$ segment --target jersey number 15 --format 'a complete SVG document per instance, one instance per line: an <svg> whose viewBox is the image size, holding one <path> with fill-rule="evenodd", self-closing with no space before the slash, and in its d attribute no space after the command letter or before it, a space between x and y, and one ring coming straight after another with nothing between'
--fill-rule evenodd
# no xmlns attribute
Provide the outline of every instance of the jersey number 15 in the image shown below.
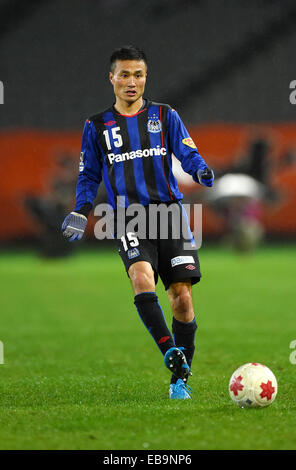
<svg viewBox="0 0 296 470"><path fill-rule="evenodd" d="M122 136L119 134L120 128L121 127L115 127L111 129L112 139L113 143L115 147L121 147L123 144ZM111 150L111 144L109 130L105 130L103 133L104 135L108 151L109 150Z"/></svg>

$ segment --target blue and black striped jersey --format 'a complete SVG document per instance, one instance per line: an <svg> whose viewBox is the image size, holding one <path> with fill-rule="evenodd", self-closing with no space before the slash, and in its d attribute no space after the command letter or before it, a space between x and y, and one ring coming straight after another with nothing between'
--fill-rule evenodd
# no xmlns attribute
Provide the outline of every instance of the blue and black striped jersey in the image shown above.
<svg viewBox="0 0 296 470"><path fill-rule="evenodd" d="M101 113L95 115L86 120L83 133L78 181L76 189L76 199L75 212L87 204L93 205L99 186L103 178L109 203L115 210L117 203L117 197L121 196L120 201L124 200L126 208L133 203L139 203L145 206L151 203L156 203L180 200L184 197L178 188L176 179L172 171L172 153L180 160L183 170L191 175L196 183L198 181L196 172L207 167L177 112L166 104L157 103L146 100L144 106L136 114L129 116L119 114L113 106Z"/></svg>

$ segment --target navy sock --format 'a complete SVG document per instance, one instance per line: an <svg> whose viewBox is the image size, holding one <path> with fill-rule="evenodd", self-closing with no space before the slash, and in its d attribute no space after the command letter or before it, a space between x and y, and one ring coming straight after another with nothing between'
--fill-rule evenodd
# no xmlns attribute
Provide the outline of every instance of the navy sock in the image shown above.
<svg viewBox="0 0 296 470"><path fill-rule="evenodd" d="M175 346L174 340L168 328L161 308L158 301L158 298L155 292L145 292L139 294L135 296L134 302L137 308L139 315L147 329L149 331L161 352L164 355L168 349Z"/></svg>
<svg viewBox="0 0 296 470"><path fill-rule="evenodd" d="M195 339L195 335L197 328L196 319L194 318L191 322L187 323L181 322L177 320L173 317L172 329L176 347L182 347L186 348L183 351L185 355L187 362L190 368L193 358L195 349L195 345L194 343ZM172 375L171 383L176 383L177 379L178 380L176 376Z"/></svg>

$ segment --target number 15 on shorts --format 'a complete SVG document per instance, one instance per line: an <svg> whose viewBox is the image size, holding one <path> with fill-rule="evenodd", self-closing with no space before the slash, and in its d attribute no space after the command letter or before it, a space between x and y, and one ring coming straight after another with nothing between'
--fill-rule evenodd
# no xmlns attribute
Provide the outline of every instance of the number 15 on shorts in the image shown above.
<svg viewBox="0 0 296 470"><path fill-rule="evenodd" d="M134 232L128 232L126 235L121 237L121 241L123 245L125 251L129 250L130 248L134 248L138 246L139 245L139 241Z"/></svg>

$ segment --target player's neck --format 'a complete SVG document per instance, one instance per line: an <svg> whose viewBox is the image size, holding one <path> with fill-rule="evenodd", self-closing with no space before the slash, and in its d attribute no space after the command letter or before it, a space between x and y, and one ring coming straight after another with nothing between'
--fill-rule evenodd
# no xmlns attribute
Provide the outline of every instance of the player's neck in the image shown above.
<svg viewBox="0 0 296 470"><path fill-rule="evenodd" d="M116 102L114 106L117 111L121 114L128 115L133 115L137 113L142 107L143 105L143 98L141 97L136 101L132 103L129 103L125 101L120 99L117 96Z"/></svg>

